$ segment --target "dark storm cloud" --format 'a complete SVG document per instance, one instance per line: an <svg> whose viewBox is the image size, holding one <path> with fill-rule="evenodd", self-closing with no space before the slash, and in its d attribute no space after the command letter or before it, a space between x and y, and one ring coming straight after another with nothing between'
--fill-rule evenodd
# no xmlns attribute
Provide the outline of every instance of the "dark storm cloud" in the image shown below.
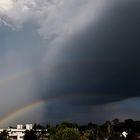
<svg viewBox="0 0 140 140"><path fill-rule="evenodd" d="M53 88L50 87L51 95L56 93L58 94L78 92L82 93L97 93L105 95L121 95L124 97L139 96L140 86L139 88L140 72L140 59L139 55L140 49L139 47L140 43L139 37L140 33L140 21L138 13L140 12L138 4L133 4L133 2L130 2L110 8L106 14L99 20L96 26L91 26L83 32L82 32L73 39L66 43L64 48L62 52L58 54L57 59L59 59L59 62L53 66L53 76L49 77Z"/></svg>
<svg viewBox="0 0 140 140"><path fill-rule="evenodd" d="M103 104L116 101L120 101L128 98L135 97L139 96L140 88L140 83L139 85L140 77L140 26L139 28L140 22L140 2L136 0L132 1L122 1L117 2L111 7L102 16L95 25L90 24L90 26L79 33L72 38L63 45L63 49L57 53L56 60L52 65L51 70L51 75L49 75L43 79L41 84L44 83L42 89L42 93L43 98L48 98L58 97L59 104L54 102L52 102L55 109L53 110L60 110L66 114L70 111L73 111L73 108L68 105L81 105L81 109L79 106L79 113L82 112L82 108L87 105ZM54 112L49 106L47 110ZM61 113L59 114L61 117L65 114ZM68 110L63 109L68 107ZM50 119L51 117L54 115L50 115ZM68 98L63 98L63 96L66 97Z"/></svg>

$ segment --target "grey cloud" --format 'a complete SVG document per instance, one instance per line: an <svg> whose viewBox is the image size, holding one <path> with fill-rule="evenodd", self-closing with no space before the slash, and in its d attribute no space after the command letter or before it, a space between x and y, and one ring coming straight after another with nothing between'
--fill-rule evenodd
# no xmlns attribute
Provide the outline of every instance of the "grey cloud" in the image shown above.
<svg viewBox="0 0 140 140"><path fill-rule="evenodd" d="M42 60L42 56L45 49L46 51L46 41L42 40L34 29L33 25L29 24L25 26L24 26L23 30L16 32L6 27L0 27L0 43L1 41L0 48L0 110L1 110L0 114L0 118L1 118L7 114L8 114L15 111L20 108L21 108L35 100L39 100L39 95L36 94L36 73L35 75L36 70L40 68L40 63L38 63Z"/></svg>
<svg viewBox="0 0 140 140"><path fill-rule="evenodd" d="M0 57L3 58L0 62L4 64L2 69L8 69L6 63L3 59L7 58L9 63L14 64L14 60L17 59L17 67L10 66L6 74L11 75L13 71L29 68L33 69L37 67L39 69L35 69L33 77L26 77L24 83L15 81L15 85L20 85L11 91L8 87L12 87L12 84L6 87L2 87L3 93L8 92L4 95L8 95L10 91L12 96L17 94L17 98L19 98L19 92L26 94L30 94L32 99L40 98L50 102L46 104L46 111L44 121L48 115L48 120L53 121L53 120L58 121L67 119L83 121L96 119L97 121L106 119L108 114L112 117L112 110L100 112L96 110L97 115L95 117L92 111L92 107L97 105L101 106L110 103L124 100L128 98L139 96L139 82L140 78L139 71L140 60L139 55L140 50L139 47L140 44L139 39L140 30L139 29L140 22L139 18L140 8L139 9L140 2L136 0L125 0L122 2L121 0L114 2L107 0L103 1L97 0L91 1L93 0L83 1L85 0L71 1L58 0L50 1L42 0L39 2L38 0L26 1L22 0L12 6L12 10L0 14L3 19L14 28L23 27L19 30L14 30L12 31L2 26L1 29L5 29L0 34L0 38L2 43ZM122 112L120 111L120 117L125 109L122 108ZM36 30L42 36L36 35ZM12 56L9 54L14 54L15 58ZM30 88L33 88L32 92L30 92ZM28 85L27 81L32 84ZM30 78L34 81L30 82ZM33 83L36 82L36 87ZM40 37L44 37L44 40ZM119 112L116 108L116 112ZM30 87L28 91L28 86Z"/></svg>

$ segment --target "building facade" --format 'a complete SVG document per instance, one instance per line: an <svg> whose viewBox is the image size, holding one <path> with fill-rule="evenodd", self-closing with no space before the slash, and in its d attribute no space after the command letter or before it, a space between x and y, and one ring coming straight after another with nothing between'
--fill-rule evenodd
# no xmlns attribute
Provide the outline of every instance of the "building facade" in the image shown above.
<svg viewBox="0 0 140 140"><path fill-rule="evenodd" d="M4 129L0 129L0 133L4 131L5 130L8 132L10 140L23 140L24 139L25 131L28 130L32 130L33 128L32 124L26 124L25 127L23 125L19 124L18 124L16 128L10 128ZM39 129L35 130L38 132L41 132L41 130ZM45 131L47 131L46 128Z"/></svg>

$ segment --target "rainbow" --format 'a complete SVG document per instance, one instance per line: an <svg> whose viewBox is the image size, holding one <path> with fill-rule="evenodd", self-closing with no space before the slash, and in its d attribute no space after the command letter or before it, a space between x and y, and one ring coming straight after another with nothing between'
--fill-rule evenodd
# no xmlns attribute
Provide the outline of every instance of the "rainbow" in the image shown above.
<svg viewBox="0 0 140 140"><path fill-rule="evenodd" d="M9 82L13 82L11 81L16 80L22 79L21 78L31 74L33 71L32 69L27 69L27 70L20 72L18 72L6 78L2 79L0 79L0 86L5 84Z"/></svg>
<svg viewBox="0 0 140 140"><path fill-rule="evenodd" d="M18 109L14 111L7 114L0 118L0 125L4 124L5 123L9 120L11 120L17 116L17 115L22 113L23 112L27 111L27 110L32 108L33 107L42 103L44 102L41 100L38 101L34 101L26 105L25 106ZM0 79L0 86L3 86L7 84L8 83L10 83L16 80L19 80L27 76L32 74L33 70L31 69L27 69L21 72L17 72L14 74L6 78L2 79Z"/></svg>
<svg viewBox="0 0 140 140"><path fill-rule="evenodd" d="M44 104L45 104L45 101L41 100L37 100L39 101L34 101L29 104L27 104L27 105L16 110L12 112L7 114L0 119L0 125L3 125L4 124L10 120L14 119L15 117L33 108L34 107Z"/></svg>
<svg viewBox="0 0 140 140"><path fill-rule="evenodd" d="M9 113L8 113L2 117L0 119L0 126L4 124L6 124L6 123L11 121L11 123L13 119L20 115L25 113L30 110L33 110L31 109L41 105L51 102L65 100L63 99L68 99L79 98L79 94L72 93L70 94L59 95L57 96L58 95L52 96L47 98L46 101L42 100L39 100L33 101L30 103L20 108ZM32 69L28 69L22 72L16 73L13 75L7 78L0 80L0 86L2 86L7 83L12 82L14 81L12 80L19 80L25 77L26 76L28 76L32 74L33 72L33 70ZM94 95L91 93L80 93L80 96L87 96L87 94L90 96ZM95 92L94 94L96 95Z"/></svg>
<svg viewBox="0 0 140 140"><path fill-rule="evenodd" d="M31 110L36 107L43 105L46 105L46 103L57 101L71 98L76 97L78 97L78 95L75 95L74 93L71 95L66 95L68 94L60 96L48 97L47 100L39 100L33 101L30 103L14 111L7 114L1 118L0 119L0 126L4 126L2 125L5 124L8 122L12 122L12 120L20 115L25 113ZM84 96L85 96L85 94L81 94Z"/></svg>

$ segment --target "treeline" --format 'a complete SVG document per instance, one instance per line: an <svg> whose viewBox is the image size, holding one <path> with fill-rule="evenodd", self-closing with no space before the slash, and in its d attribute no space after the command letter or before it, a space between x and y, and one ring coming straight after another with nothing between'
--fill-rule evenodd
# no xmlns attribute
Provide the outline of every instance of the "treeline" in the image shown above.
<svg viewBox="0 0 140 140"><path fill-rule="evenodd" d="M111 121L106 121L106 122L100 125L92 123L88 123L87 125L79 125L75 123L65 122L62 123L54 126L50 125L48 125L48 129L49 137L50 140L118 140L120 139L133 140L135 136L135 134L140 132L140 121L135 121L131 119L128 119L124 121L119 121L119 119L115 119ZM128 134L126 138L122 136L121 138L120 136L123 131L127 132Z"/></svg>
<svg viewBox="0 0 140 140"><path fill-rule="evenodd" d="M106 122L100 125L99 124L89 123L86 125L79 125L76 123L66 122L60 123L62 124L52 125L48 124L45 126L38 124L34 124L33 129L31 130L27 130L25 131L24 140L122 140L124 139L129 140L133 140L135 136L136 133L140 133L140 121L135 121L131 119L128 119L123 121L119 121L119 119L115 119L111 121L106 121ZM5 129L0 135L0 140L9 140L8 137L8 133ZM122 136L121 138L120 136L123 131L127 132L128 134L126 138Z"/></svg>

